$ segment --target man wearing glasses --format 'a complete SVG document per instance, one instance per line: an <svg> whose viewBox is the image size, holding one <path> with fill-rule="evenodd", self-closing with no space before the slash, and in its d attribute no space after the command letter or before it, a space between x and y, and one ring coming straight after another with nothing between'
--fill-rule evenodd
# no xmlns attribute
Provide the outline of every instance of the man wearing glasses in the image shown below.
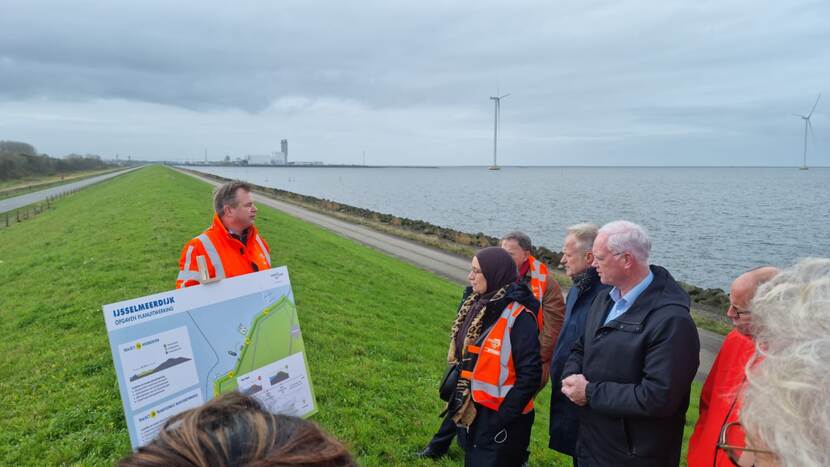
<svg viewBox="0 0 830 467"><path fill-rule="evenodd" d="M688 296L665 268L648 264L651 242L643 227L627 221L616 221L605 225L599 231L593 246L594 265L602 283L613 286L610 292L596 297L588 312L584 333L575 344L563 370L562 391L574 404L581 406L576 455L579 466L652 467L675 466L679 465L686 411L689 403L691 384L699 364L699 336L690 315Z"/></svg>
<svg viewBox="0 0 830 467"><path fill-rule="evenodd" d="M739 276L731 285L730 302L727 315L732 321L734 328L726 337L709 373L701 392L698 421L689 442L688 459L688 466L732 466L739 459L731 460L728 451L718 446L721 433L728 436L728 445L744 445L744 434L737 422L740 405L739 395L745 376L745 366L754 353L755 345L752 339L750 305L758 287L771 279L779 272L777 268L766 266L749 271Z"/></svg>

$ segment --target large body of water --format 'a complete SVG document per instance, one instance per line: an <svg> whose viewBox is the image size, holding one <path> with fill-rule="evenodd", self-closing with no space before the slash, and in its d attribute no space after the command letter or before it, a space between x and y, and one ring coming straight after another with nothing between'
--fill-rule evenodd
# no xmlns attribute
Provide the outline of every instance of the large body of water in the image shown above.
<svg viewBox="0 0 830 467"><path fill-rule="evenodd" d="M649 230L653 240L652 263L666 266L676 278L702 287L728 288L733 278L745 270L765 264L784 266L803 256L830 256L830 168L821 168L802 171L792 168L668 168L508 167L496 172L477 167L419 168L340 168L200 167L202 171L404 217L421 220L471 233L482 232L496 237L516 228L529 234L535 243L560 251L566 226L587 220L599 224L622 218L642 224Z"/></svg>

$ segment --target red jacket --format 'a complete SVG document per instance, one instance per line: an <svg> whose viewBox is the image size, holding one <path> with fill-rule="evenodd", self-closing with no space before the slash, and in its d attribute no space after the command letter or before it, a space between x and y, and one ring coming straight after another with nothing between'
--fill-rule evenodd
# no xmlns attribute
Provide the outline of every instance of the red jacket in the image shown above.
<svg viewBox="0 0 830 467"><path fill-rule="evenodd" d="M253 225L249 226L246 244L231 235L222 223L218 215L214 214L213 223L204 233L192 239L184 246L179 263L179 273L176 283L176 288L198 285L201 277L199 272L197 258L202 255L205 259L210 278L228 278L271 268L270 249Z"/></svg>
<svg viewBox="0 0 830 467"><path fill-rule="evenodd" d="M721 429L726 423L738 420L740 404L740 390L745 377L745 367L755 351L755 345L752 339L738 332L733 329L726 337L709 373L701 392L698 420L688 446L688 466L694 467L733 466L726 453L717 447Z"/></svg>

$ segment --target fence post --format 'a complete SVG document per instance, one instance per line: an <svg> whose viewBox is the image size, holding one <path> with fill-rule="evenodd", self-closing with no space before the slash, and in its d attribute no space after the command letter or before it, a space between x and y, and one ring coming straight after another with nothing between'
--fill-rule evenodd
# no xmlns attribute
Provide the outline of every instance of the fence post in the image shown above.
<svg viewBox="0 0 830 467"><path fill-rule="evenodd" d="M10 213L6 212L5 217L5 226L8 227L9 227L9 214Z"/></svg>
<svg viewBox="0 0 830 467"><path fill-rule="evenodd" d="M20 216L19 209L16 210L16 215L17 221L19 224L20 220Z"/></svg>

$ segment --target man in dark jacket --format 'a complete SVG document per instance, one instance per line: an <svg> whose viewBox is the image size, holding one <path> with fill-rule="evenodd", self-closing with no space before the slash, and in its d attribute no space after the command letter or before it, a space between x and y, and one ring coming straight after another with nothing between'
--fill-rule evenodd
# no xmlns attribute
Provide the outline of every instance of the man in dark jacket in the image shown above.
<svg viewBox="0 0 830 467"><path fill-rule="evenodd" d="M598 229L595 224L578 224L568 228L563 245L563 255L561 261L567 275L572 279L573 285L567 294L565 321L558 339L550 366L551 384L550 433L549 448L574 457L574 465L577 465L575 450L579 425L579 407L571 402L561 391L561 376L563 368L575 343L584 333L586 318L590 307L597 295L609 293L611 287L601 283L595 268L591 267L593 260L592 248Z"/></svg>
<svg viewBox="0 0 830 467"><path fill-rule="evenodd" d="M661 467L678 465L691 384L699 364L699 337L689 312L689 297L663 267L647 265L651 243L643 227L626 221L617 221L605 225L599 231L593 247L594 264L601 281L614 287L608 295L598 296L589 310L585 332L574 347L563 371L562 392L574 403L581 406L580 423L576 452L580 467L601 466Z"/></svg>

